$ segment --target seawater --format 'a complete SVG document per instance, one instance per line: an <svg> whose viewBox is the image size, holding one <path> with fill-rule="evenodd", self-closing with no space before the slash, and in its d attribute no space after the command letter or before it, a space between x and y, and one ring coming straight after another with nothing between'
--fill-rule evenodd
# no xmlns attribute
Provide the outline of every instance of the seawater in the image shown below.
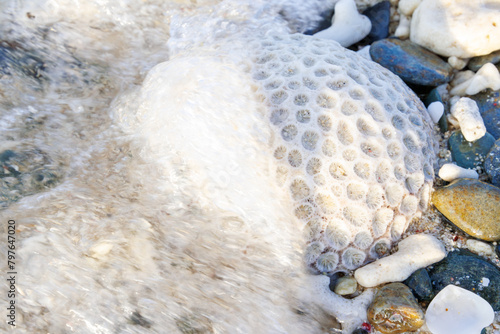
<svg viewBox="0 0 500 334"><path fill-rule="evenodd" d="M25 161L43 161L31 175L29 162L23 169L33 180L21 180L21 185L43 184L8 192L10 184L5 183L1 222L16 221L16 327L0 322L1 331L25 333L321 333L334 326L330 317L310 301L317 297L308 289L301 260L302 238L286 199L270 178L270 155L266 145L270 135L247 81L235 70L205 57L206 70L192 74L183 66L182 55L193 46L208 45L242 30L293 32L303 30L318 20L320 11L332 3L315 1L303 4L299 1L141 1L15 0L0 2L0 38L8 68L3 68L0 84L0 151L27 157ZM179 129L172 125L178 99L187 99L192 108L227 117L219 122L202 116L175 120L189 124ZM164 115L139 128L145 105L167 111ZM192 84L235 99L216 99L213 95L197 94ZM7 252L0 253L2 272L7 272ZM146 143L149 128L161 135ZM1 224L2 238L7 239L7 224ZM147 80L154 73L162 80ZM4 279L2 292L10 287ZM172 66L167 61L182 58ZM1 295L7 306L7 293ZM16 177L2 179L17 182ZM193 94L184 94L187 87Z"/></svg>

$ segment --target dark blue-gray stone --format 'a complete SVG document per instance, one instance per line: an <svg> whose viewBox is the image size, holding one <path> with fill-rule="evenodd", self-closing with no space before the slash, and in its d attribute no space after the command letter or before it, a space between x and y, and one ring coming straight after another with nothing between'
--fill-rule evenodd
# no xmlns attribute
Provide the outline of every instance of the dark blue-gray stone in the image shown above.
<svg viewBox="0 0 500 334"><path fill-rule="evenodd" d="M491 53L487 55L475 57L471 58L469 62L468 63L468 68L473 71L476 72L484 65L487 63L491 63L496 64L500 62L500 50Z"/></svg>
<svg viewBox="0 0 500 334"><path fill-rule="evenodd" d="M426 269L422 268L413 273L407 280L402 283L406 284L410 288L415 296L420 301L429 301L434 297L433 290L431 280L429 275Z"/></svg>
<svg viewBox="0 0 500 334"><path fill-rule="evenodd" d="M461 251L450 252L446 258L433 266L429 273L431 278L432 283L437 294L441 290L448 285L453 284L475 293L490 303L495 311L500 311L500 269L491 263L476 255L470 252L461 250ZM489 284L483 284L483 278L489 279Z"/></svg>
<svg viewBox="0 0 500 334"><path fill-rule="evenodd" d="M389 33L390 13L390 1L382 1L367 9L363 13L363 15L367 16L370 20L372 24L372 27L370 32L365 40L368 44L369 43L383 39L387 37Z"/></svg>
<svg viewBox="0 0 500 334"><path fill-rule="evenodd" d="M497 244L496 248L495 246L495 251L498 257L500 257L500 242L499 244Z"/></svg>
<svg viewBox="0 0 500 334"><path fill-rule="evenodd" d="M485 160L484 165L486 172L490 178L493 185L500 187L500 139L495 142L495 143L488 154Z"/></svg>
<svg viewBox="0 0 500 334"><path fill-rule="evenodd" d="M478 106L481 115L482 115L485 126L488 132L496 139L500 139L500 92L489 89L470 97L471 99L475 100Z"/></svg>
<svg viewBox="0 0 500 334"><path fill-rule="evenodd" d="M423 102L427 108L431 103L435 102L439 102L443 103L443 101L439 93L436 88L435 88L431 90ZM444 112L438 122L439 127L441 132L444 133L449 130L448 129L448 123L446 115Z"/></svg>
<svg viewBox="0 0 500 334"><path fill-rule="evenodd" d="M463 136L460 130L458 130L453 132L448 141L453 160L460 166L464 168L474 168L482 165L484 160L495 142L494 137L488 133L487 133L481 138L473 142L468 142Z"/></svg>
<svg viewBox="0 0 500 334"><path fill-rule="evenodd" d="M452 67L435 54L408 40L400 40L396 38L390 38L377 41L372 44L370 48L370 55L373 60L393 72L406 82L419 85L428 86L437 86L449 82L452 76Z"/></svg>

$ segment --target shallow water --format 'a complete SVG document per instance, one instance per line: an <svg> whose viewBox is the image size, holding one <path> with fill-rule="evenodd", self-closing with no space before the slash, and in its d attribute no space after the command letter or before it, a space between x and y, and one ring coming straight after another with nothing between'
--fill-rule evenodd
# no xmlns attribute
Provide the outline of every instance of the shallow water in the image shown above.
<svg viewBox="0 0 500 334"><path fill-rule="evenodd" d="M326 310L322 311L310 299L327 299L322 288L308 289L301 257L304 242L290 204L271 178L268 143L271 135L259 113L250 82L229 65L225 66L207 56L203 73L188 73L182 59L194 45L202 48L235 33L258 31L291 32L306 30L332 2L272 1L138 1L21 0L0 2L0 34L3 42L0 57L13 66L0 69L0 154L4 169L0 216L2 221L16 220L16 329L2 321L1 331L27 333L320 333L337 326L325 312L355 305L325 301ZM210 142L203 133L207 120L195 118L180 120L191 125L178 129L168 114L140 127L145 105L172 110L184 86L191 86L194 77L199 85L215 85L220 91L220 102L198 94L183 97L195 107L203 104L212 115L218 107L222 115L237 114L232 124L209 123ZM149 128L164 129L165 135L146 141ZM7 271L7 251L0 252L3 273ZM156 66L175 57L177 67ZM164 73L170 80L155 82L153 74ZM7 224L2 224L0 237L7 239ZM364 315L355 314L354 325L361 321ZM240 135L227 135L243 128ZM4 282L2 292L10 287ZM240 96L232 100L223 96Z"/></svg>
<svg viewBox="0 0 500 334"><path fill-rule="evenodd" d="M189 45L206 42L219 34L238 29L240 21L244 29L250 29L258 20L247 20L254 15L260 21L286 31L288 22L277 18L280 4L206 1L199 3L152 1L14 1L0 3L3 55L12 66L4 68L0 83L0 145L8 174L4 177L1 220L15 220L16 329L2 321L1 330L25 333L220 333L224 332L255 333L312 333L321 331L321 314L306 314L307 305L296 298L301 279L300 234L291 223L290 210L277 189L268 186L271 182L266 172L241 164L241 160L266 166L265 131L258 142L250 142L237 147L248 148L234 157L237 164L224 163L212 176L213 184L197 184L199 169L174 150L165 149L165 155L153 156L134 127L141 85L149 70ZM243 93L231 107L244 111L253 107ZM240 204L232 200L236 183L249 194L236 194L247 210L238 210ZM2 252L0 260L6 273L7 253ZM251 116L248 120L257 128L262 120ZM2 237L7 239L7 225L2 223ZM253 139L242 137L233 139L238 143ZM298 18L293 23L297 28L304 21ZM241 179L253 173L261 174L249 179ZM243 85L236 77L235 89Z"/></svg>

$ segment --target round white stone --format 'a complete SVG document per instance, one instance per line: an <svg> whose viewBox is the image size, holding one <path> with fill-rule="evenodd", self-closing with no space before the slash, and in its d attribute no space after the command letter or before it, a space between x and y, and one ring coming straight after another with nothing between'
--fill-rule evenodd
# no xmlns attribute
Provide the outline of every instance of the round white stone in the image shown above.
<svg viewBox="0 0 500 334"><path fill-rule="evenodd" d="M434 102L433 102L427 107L429 114L434 122L437 123L442 116L444 112L444 107L442 103L438 101Z"/></svg>
<svg viewBox="0 0 500 334"><path fill-rule="evenodd" d="M445 181L450 182L456 179L463 178L467 178L478 179L478 174L475 170L463 168L454 164L449 163L442 166L439 171L439 177Z"/></svg>
<svg viewBox="0 0 500 334"><path fill-rule="evenodd" d="M490 304L482 298L475 294L469 291L454 285L448 285L433 299L428 308L425 315L426 322L428 327L433 334L467 334L480 333L482 329L492 323L494 319L494 312Z"/></svg>

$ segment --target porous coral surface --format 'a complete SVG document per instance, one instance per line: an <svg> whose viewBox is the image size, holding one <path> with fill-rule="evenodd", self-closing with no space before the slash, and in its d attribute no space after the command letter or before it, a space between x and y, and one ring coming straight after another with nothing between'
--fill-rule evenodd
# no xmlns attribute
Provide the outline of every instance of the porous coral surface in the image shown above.
<svg viewBox="0 0 500 334"><path fill-rule="evenodd" d="M411 220L427 207L434 174L433 167L435 144L431 122L426 110L410 89L392 73L333 42L297 34L269 36L250 45L256 52L250 73L259 86L258 91L267 108L267 116L274 132L273 153L277 162L276 181L286 189L295 205L295 216L306 224L309 242L304 256L313 271L330 273L355 269L365 263L382 255L393 242L399 240Z"/></svg>

